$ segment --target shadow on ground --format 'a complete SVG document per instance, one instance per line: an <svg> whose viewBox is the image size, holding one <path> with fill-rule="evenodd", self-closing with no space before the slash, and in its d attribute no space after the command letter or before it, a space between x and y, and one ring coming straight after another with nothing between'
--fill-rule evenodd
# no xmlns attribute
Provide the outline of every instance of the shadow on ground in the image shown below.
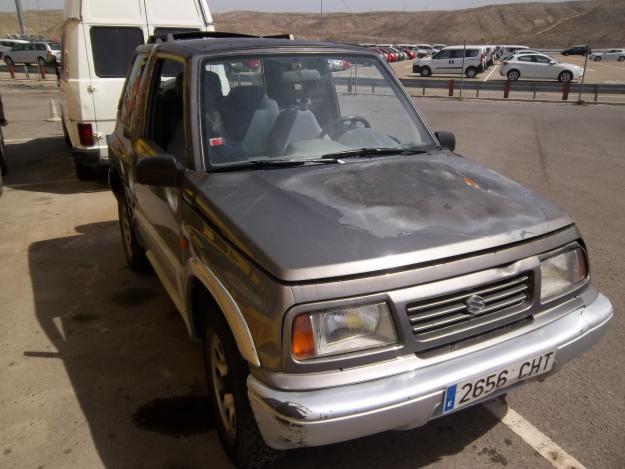
<svg viewBox="0 0 625 469"><path fill-rule="evenodd" d="M219 443L206 395L200 345L189 339L184 324L155 276L133 274L125 265L116 221L78 226L79 235L33 243L29 249L29 261L32 278L37 320L59 353L25 350L23 355L34 360L62 359L100 457L106 467L151 468L221 468L229 465ZM404 432L391 432L321 448L308 448L288 452L275 464L275 468L306 468L354 466L362 468L397 467L421 467L474 446L473 442L498 422L480 406L452 417L438 420L423 428Z"/></svg>
<svg viewBox="0 0 625 469"><path fill-rule="evenodd" d="M69 194L94 192L108 190L105 173L101 172L100 177L90 181L81 181L76 178L70 150L65 143L63 137L44 137L22 142L6 143L6 153L9 170L8 174L3 177L5 186L17 190L41 192L56 194Z"/></svg>

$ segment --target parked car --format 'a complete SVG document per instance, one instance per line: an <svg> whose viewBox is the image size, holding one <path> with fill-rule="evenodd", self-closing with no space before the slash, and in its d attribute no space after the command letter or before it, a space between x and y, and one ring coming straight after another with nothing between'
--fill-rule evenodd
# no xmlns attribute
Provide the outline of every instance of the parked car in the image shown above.
<svg viewBox="0 0 625 469"><path fill-rule="evenodd" d="M52 64L56 61L58 52L60 58L61 47L59 43L41 42L36 42L32 43L24 43L16 44L10 51L3 53L3 61L9 66L16 64L37 64L44 67L48 65Z"/></svg>
<svg viewBox="0 0 625 469"><path fill-rule="evenodd" d="M367 48L377 53L382 57L383 57L386 62L390 62L392 61L392 57L390 53L390 52L381 49L376 47L369 47Z"/></svg>
<svg viewBox="0 0 625 469"><path fill-rule="evenodd" d="M547 55L539 51L528 49L522 49L511 53L506 56L501 58L501 61L511 60L514 56L532 54L536 54Z"/></svg>
<svg viewBox="0 0 625 469"><path fill-rule="evenodd" d="M605 60L615 60L621 62L625 61L625 49L607 49L606 51L598 52L593 52L588 56L590 60L598 61Z"/></svg>
<svg viewBox="0 0 625 469"><path fill-rule="evenodd" d="M406 60L407 56L407 54L398 49L392 45L390 44L381 44L377 46L388 50L397 55L397 60L400 61Z"/></svg>
<svg viewBox="0 0 625 469"><path fill-rule="evenodd" d="M121 101L117 124L109 140L111 163L109 181L118 203L122 248L132 270L152 265L193 337L202 339L214 421L224 447L238 467L257 467L272 460L276 450L331 444L384 431L413 428L509 391L526 381L546 379L599 340L613 314L609 300L590 285L587 247L569 216L520 185L454 153L455 139L451 133L429 131L400 82L376 54L355 46L257 38L211 38L184 40L179 36L136 49ZM328 60L346 60L376 81L377 100L333 78ZM252 54L261 61L257 79L242 81L229 76L225 66Z"/></svg>
<svg viewBox="0 0 625 469"><path fill-rule="evenodd" d="M433 48L439 51L446 47L446 44L432 44Z"/></svg>
<svg viewBox="0 0 625 469"><path fill-rule="evenodd" d="M495 48L494 53L494 60L498 60L520 50L529 49L529 46L517 45L500 45Z"/></svg>
<svg viewBox="0 0 625 469"><path fill-rule="evenodd" d="M395 62L399 61L399 53L389 48L383 47L379 47L377 48L387 53L390 57L390 62Z"/></svg>
<svg viewBox="0 0 625 469"><path fill-rule="evenodd" d="M484 71L484 59L482 46L466 46L463 70L463 50L465 50L465 46L449 46L430 57L426 57L416 60L413 65L413 73L418 73L424 77L439 74L452 74L457 75L464 73L467 77L472 78Z"/></svg>
<svg viewBox="0 0 625 469"><path fill-rule="evenodd" d="M542 54L515 55L511 60L503 61L500 68L500 75L506 77L511 81L515 81L522 78L535 79L546 79L557 80L561 82L567 82L580 79L584 73L584 68L575 64L559 63L551 57Z"/></svg>
<svg viewBox="0 0 625 469"><path fill-rule="evenodd" d="M11 50L15 45L20 44L26 44L30 41L8 38L0 38L0 59L3 59L3 55Z"/></svg>
<svg viewBox="0 0 625 469"><path fill-rule="evenodd" d="M561 54L565 56L572 55L580 55L584 56L593 52L592 51L588 46L589 45L576 45L562 51Z"/></svg>
<svg viewBox="0 0 625 469"><path fill-rule="evenodd" d="M126 0L66 0L65 10L66 20L63 24L63 66L60 74L61 108L64 134L72 149L76 174L79 179L89 179L100 173L100 169L108 166L108 149L105 138L114 130L117 107L131 56L136 46L144 43L150 35L184 31L214 30L213 23L206 0L180 0L173 2L166 0L151 0L145 3L145 8L136 8L137 4Z"/></svg>
<svg viewBox="0 0 625 469"><path fill-rule="evenodd" d="M407 55L410 60L414 59L417 57L417 53L411 49L399 46L398 47L399 49Z"/></svg>

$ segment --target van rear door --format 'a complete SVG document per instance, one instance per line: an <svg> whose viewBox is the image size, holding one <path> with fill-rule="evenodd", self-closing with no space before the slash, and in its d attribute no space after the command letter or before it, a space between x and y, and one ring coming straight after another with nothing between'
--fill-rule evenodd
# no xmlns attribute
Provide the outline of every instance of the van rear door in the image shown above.
<svg viewBox="0 0 625 469"><path fill-rule="evenodd" d="M150 0L145 2L145 8L148 27L148 31L150 35L161 32L186 31L200 30L205 31L213 31L213 21L206 0L188 0L173 2L170 0Z"/></svg>

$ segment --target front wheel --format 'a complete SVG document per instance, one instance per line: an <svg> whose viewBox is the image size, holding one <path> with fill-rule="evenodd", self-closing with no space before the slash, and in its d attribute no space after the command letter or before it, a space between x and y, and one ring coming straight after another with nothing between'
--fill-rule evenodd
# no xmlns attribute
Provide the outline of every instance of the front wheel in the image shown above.
<svg viewBox="0 0 625 469"><path fill-rule="evenodd" d="M430 68L426 66L425 66L421 68L420 73L422 77L427 77L431 76L432 73Z"/></svg>
<svg viewBox="0 0 625 469"><path fill-rule="evenodd" d="M564 71L559 75L558 79L561 83L565 83L570 82L573 78L572 73L568 71Z"/></svg>
<svg viewBox="0 0 625 469"><path fill-rule="evenodd" d="M520 76L520 73L516 70L512 70L507 73L507 77L509 81L515 81L519 80Z"/></svg>
<svg viewBox="0 0 625 469"><path fill-rule="evenodd" d="M236 466L242 468L260 468L274 461L280 453L268 447L263 440L255 420L247 395L247 378L249 374L249 367L240 355L230 329L223 318L214 314L212 320L213 324L205 330L204 351L205 365L212 408L217 421L217 427L221 442L226 452Z"/></svg>
<svg viewBox="0 0 625 469"><path fill-rule="evenodd" d="M473 67L468 67L465 73L467 77L468 78L474 78L477 74L477 70Z"/></svg>
<svg viewBox="0 0 625 469"><path fill-rule="evenodd" d="M622 56L618 58L618 61L621 62L625 61L625 56Z"/></svg>

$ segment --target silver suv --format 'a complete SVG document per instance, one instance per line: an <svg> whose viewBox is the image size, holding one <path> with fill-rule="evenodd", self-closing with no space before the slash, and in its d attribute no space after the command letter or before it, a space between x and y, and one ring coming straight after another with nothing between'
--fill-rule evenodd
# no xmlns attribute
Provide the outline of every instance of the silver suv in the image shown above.
<svg viewBox="0 0 625 469"><path fill-rule="evenodd" d="M37 64L41 66L45 66L60 62L61 56L61 47L59 43L39 42L30 43L16 44L11 50L4 53L3 56L4 60L7 65L20 64Z"/></svg>
<svg viewBox="0 0 625 469"><path fill-rule="evenodd" d="M586 245L568 215L520 185L453 152L456 140L448 132L431 133L395 76L377 54L356 46L235 36L224 33L173 34L136 50L121 100L116 130L109 139L111 187L117 199L123 248L131 269L153 268L181 314L192 337L202 340L212 405L222 444L236 465L256 468L286 449L330 444L380 432L413 428L507 392L525 382L553 374L599 339L613 314L610 301L591 285ZM348 71L332 69L335 59L351 64Z"/></svg>

